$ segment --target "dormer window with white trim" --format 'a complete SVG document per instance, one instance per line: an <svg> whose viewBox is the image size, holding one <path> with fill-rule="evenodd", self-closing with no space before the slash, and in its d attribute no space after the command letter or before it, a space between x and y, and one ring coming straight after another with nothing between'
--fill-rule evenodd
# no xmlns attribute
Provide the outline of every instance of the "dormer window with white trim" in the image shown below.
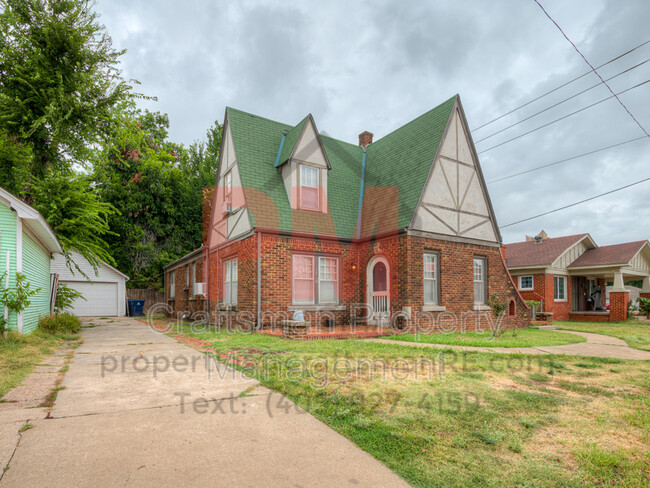
<svg viewBox="0 0 650 488"><path fill-rule="evenodd" d="M300 166L300 192L299 199L300 203L299 208L305 210L320 211L320 202L321 198L320 191L320 170L315 167L302 164Z"/></svg>

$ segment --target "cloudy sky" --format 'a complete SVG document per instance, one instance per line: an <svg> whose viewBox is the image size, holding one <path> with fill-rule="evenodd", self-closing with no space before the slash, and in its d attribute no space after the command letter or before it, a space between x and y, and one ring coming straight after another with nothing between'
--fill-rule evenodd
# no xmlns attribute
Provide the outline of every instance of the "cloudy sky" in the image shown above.
<svg viewBox="0 0 650 488"><path fill-rule="evenodd" d="M96 6L116 48L129 50L123 58L123 76L141 81L140 91L159 100L142 106L170 114L170 137L187 145L203 137L207 128L217 119L221 123L226 105L292 124L312 112L320 131L355 144L360 131L371 130L377 139L459 92L471 127L477 127L582 74L590 69L532 0L503 0L409 1L401 0L298 2L276 1L157 0L153 1L99 0ZM614 98L488 152L484 150L610 96L606 87L601 85L476 145L487 182L645 135ZM501 226L650 177L650 137L513 178L488 184L498 221ZM545 7L595 67L649 40L650 3L646 0L541 0ZM589 232L599 245L650 238L650 181L561 212L502 229L505 244L545 229L550 236ZM472 131L475 142L598 83L593 73L483 128ZM650 132L650 82L619 96L638 121ZM606 80L650 58L650 43L598 70ZM607 82L616 93L650 79L650 61Z"/></svg>

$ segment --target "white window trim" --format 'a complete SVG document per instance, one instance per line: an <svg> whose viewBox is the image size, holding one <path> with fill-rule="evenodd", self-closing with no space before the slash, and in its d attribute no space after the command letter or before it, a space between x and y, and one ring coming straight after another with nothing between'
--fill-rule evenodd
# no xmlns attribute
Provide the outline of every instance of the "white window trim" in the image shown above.
<svg viewBox="0 0 650 488"><path fill-rule="evenodd" d="M554 276L554 302L567 302L567 280L565 276ZM564 286L563 285L564 298L555 298L556 292L556 280L559 279L563 280Z"/></svg>
<svg viewBox="0 0 650 488"><path fill-rule="evenodd" d="M235 258L223 262L224 270L223 281L224 285L223 292L223 303L227 305L237 305L238 295L238 260ZM228 282L230 285L230 293L228 297L226 291ZM230 281L228 281L228 273L230 270ZM233 301L233 290L235 298Z"/></svg>
<svg viewBox="0 0 650 488"><path fill-rule="evenodd" d="M189 289L190 283L190 278L189 274L190 270L190 266L188 263L185 267L185 279L186 277L185 284L185 289Z"/></svg>
<svg viewBox="0 0 650 488"><path fill-rule="evenodd" d="M175 296L175 270L173 270L169 272L169 298L174 300Z"/></svg>
<svg viewBox="0 0 650 488"><path fill-rule="evenodd" d="M534 290L534 276L532 275L527 275L523 276L519 276L519 290ZM529 287L523 287L522 282L523 277L524 278L531 278L531 286Z"/></svg>
<svg viewBox="0 0 650 488"><path fill-rule="evenodd" d="M196 278L196 261L194 261L191 266L192 272L190 286L190 294L193 298L195 294L194 292L195 290Z"/></svg>
<svg viewBox="0 0 650 488"><path fill-rule="evenodd" d="M312 211L316 212L320 212L322 203L321 202L322 197L321 192L321 173L320 168L314 166L303 164L299 164L299 188L298 203L297 207L302 210ZM317 208L305 207L303 204L303 186L306 188L315 188L318 193L317 204ZM306 168L313 170L316 172L317 179L315 187L311 186L303 185L303 173Z"/></svg>
<svg viewBox="0 0 650 488"><path fill-rule="evenodd" d="M474 299L474 305L486 305L488 292L487 287L487 258L480 256L474 256L472 264L473 289ZM475 283L483 283L483 296L480 301L477 301L475 290ZM475 268L477 259L482 262L482 275L480 280L476 280L476 273Z"/></svg>
<svg viewBox="0 0 650 488"><path fill-rule="evenodd" d="M224 174L224 201L228 207L232 204L232 169Z"/></svg>
<svg viewBox="0 0 650 488"><path fill-rule="evenodd" d="M341 261L339 256L325 255L320 255L301 253L296 253L292 255L291 266L291 281L292 285L291 294L291 298L292 308L297 308L301 306L333 306L340 305L341 301L340 291L341 289ZM312 259L312 266L313 300L309 301L297 302L294 299L295 280L294 273L294 257L307 257ZM334 259L336 263L336 274L335 289L336 297L335 301L323 301L320 299L321 293L321 283L325 281L320 277L320 264L322 259Z"/></svg>
<svg viewBox="0 0 650 488"><path fill-rule="evenodd" d="M440 275L439 268L439 253L430 251L425 251L423 254L423 304L426 306L440 306L440 296L439 279ZM424 264L426 256L432 256L434 259L435 269L434 274L434 278L427 278L425 275ZM428 301L424 295L424 281L429 280L434 282L434 301Z"/></svg>

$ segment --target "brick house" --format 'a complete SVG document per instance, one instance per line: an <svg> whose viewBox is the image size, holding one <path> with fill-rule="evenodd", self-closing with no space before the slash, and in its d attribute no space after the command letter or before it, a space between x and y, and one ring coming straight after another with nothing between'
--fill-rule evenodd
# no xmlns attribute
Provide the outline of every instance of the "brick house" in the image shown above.
<svg viewBox="0 0 650 488"><path fill-rule="evenodd" d="M646 240L598 247L588 233L550 239L543 230L537 237L528 237L525 241L504 246L506 264L517 284L520 294L527 300L543 301L543 311L553 313L554 320L613 321L626 320L630 292L623 287L626 280L644 280L640 296L650 297L650 244ZM606 302L605 284L612 281L614 285L610 290L609 310Z"/></svg>
<svg viewBox="0 0 650 488"><path fill-rule="evenodd" d="M300 310L313 325L345 325L361 322L384 325L396 320L422 325L452 323L470 329L491 318L487 299L493 292L509 304L504 326L526 326L531 315L510 277L500 252L501 236L459 96L454 97L375 142L370 132L360 133L358 146L319 133L311 114L295 125L288 125L230 108L226 109L219 167L203 249L203 290L212 319L219 322L237 312L237 321L257 327L274 324ZM177 294L178 280L189 261L176 261L175 286ZM171 274L166 274L168 298ZM183 306L175 304L176 314Z"/></svg>

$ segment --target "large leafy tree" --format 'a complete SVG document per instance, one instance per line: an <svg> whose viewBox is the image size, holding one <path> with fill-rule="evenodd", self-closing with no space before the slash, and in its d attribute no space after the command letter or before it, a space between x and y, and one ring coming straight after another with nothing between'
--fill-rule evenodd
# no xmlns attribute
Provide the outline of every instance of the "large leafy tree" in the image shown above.
<svg viewBox="0 0 650 488"><path fill-rule="evenodd" d="M109 205L100 204L92 186L75 172L86 166L93 148L102 143L114 129L114 111L118 105L135 97L130 86L119 76L119 58L124 52L114 50L109 36L99 23L89 0L0 0L0 184L38 208L56 231L69 259L73 249L80 252L95 266L101 259L113 262L103 239L107 231L106 218L116 210Z"/></svg>
<svg viewBox="0 0 650 488"><path fill-rule="evenodd" d="M124 52L114 50L104 27L99 24L88 0L0 0L0 122L9 135L31 148L33 155L31 173L35 179L44 177L51 167L68 169L75 163L84 165L88 159L89 148L101 140L111 127L111 112L118 103L132 96L131 87L120 77L119 58Z"/></svg>
<svg viewBox="0 0 650 488"><path fill-rule="evenodd" d="M168 119L166 115L125 108L121 115L118 129L111 140L100 152L95 163L94 176L97 191L103 200L120 209L120 214L111 215L109 219L110 228L115 234L107 238L110 248L119 268L131 277L129 284L136 287L160 288L162 284L162 267L201 245L201 195L199 174L205 173L200 161L191 161L183 147L168 140Z"/></svg>

